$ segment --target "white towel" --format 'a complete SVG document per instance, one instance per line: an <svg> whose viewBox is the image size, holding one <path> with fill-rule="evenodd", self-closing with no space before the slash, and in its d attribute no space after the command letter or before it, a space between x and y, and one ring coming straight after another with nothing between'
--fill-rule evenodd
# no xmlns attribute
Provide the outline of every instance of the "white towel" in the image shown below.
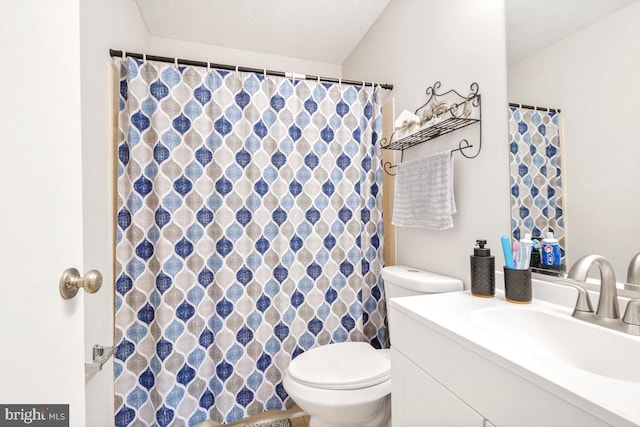
<svg viewBox="0 0 640 427"><path fill-rule="evenodd" d="M420 118L416 115L407 110L403 110L399 116L396 119L394 123L394 132L395 130L394 140L397 141L420 130Z"/></svg>
<svg viewBox="0 0 640 427"><path fill-rule="evenodd" d="M456 213L456 209L453 188L453 154L450 150L441 153L398 164L396 170L394 204L392 222L395 226L418 227L439 230L443 230L453 227L453 220L452 215Z"/></svg>

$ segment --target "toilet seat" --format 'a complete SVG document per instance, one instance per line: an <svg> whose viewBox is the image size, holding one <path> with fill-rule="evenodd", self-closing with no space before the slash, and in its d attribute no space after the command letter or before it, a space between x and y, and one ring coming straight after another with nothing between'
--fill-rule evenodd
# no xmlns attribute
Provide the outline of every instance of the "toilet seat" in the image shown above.
<svg viewBox="0 0 640 427"><path fill-rule="evenodd" d="M349 342L326 345L312 349L302 354L292 361L287 370L292 380L309 387L327 390L355 390L370 387L384 382L390 379L391 372L390 361L384 354L367 343L359 342Z"/></svg>

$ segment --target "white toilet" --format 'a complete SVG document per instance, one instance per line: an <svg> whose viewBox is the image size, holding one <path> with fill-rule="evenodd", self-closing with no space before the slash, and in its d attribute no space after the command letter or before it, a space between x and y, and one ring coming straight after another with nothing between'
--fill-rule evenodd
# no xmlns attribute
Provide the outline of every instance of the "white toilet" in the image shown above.
<svg viewBox="0 0 640 427"><path fill-rule="evenodd" d="M317 347L305 352L292 361L284 375L283 384L286 391L299 407L310 415L310 427L385 427L391 424L390 398L391 388L390 365L390 355L388 349L377 350L367 343L355 342L346 342ZM384 289L387 300L394 297L458 291L463 290L463 284L461 280L405 266L392 266L383 268Z"/></svg>

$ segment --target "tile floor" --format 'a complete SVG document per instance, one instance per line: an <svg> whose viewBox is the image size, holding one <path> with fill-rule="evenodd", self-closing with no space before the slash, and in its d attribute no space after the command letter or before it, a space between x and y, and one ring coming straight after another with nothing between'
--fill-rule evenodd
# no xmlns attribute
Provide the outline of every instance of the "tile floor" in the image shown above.
<svg viewBox="0 0 640 427"><path fill-rule="evenodd" d="M291 426L294 427L309 427L309 418L311 418L307 415L306 415L294 418L290 418Z"/></svg>
<svg viewBox="0 0 640 427"><path fill-rule="evenodd" d="M242 427L244 426L259 427L263 424L266 425L270 422L289 419L292 427L309 427L309 416L297 406L295 406L286 411L281 411L273 410L226 425L223 427ZM209 421L200 424L196 427L222 427L222 425Z"/></svg>

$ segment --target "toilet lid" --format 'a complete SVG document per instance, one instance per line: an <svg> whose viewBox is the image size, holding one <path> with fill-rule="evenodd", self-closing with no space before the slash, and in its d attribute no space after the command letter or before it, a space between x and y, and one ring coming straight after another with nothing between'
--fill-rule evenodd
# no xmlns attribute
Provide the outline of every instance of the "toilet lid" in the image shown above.
<svg viewBox="0 0 640 427"><path fill-rule="evenodd" d="M315 348L300 355L291 362L288 368L288 372L292 379L306 386L317 388L335 390L349 390L369 387L390 379L390 360L369 344L360 342L347 342L327 345Z"/></svg>

